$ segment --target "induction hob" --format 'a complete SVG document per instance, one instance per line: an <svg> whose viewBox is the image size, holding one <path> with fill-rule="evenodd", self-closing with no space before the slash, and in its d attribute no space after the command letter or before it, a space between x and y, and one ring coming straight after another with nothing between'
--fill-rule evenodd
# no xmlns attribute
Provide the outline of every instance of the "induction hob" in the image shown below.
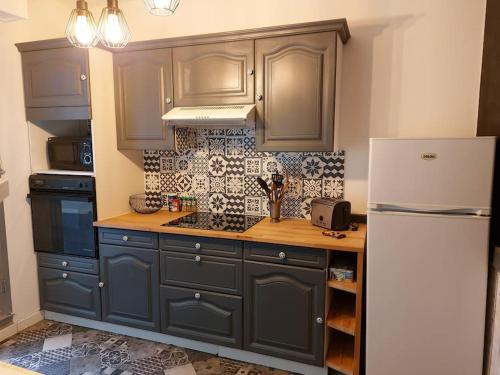
<svg viewBox="0 0 500 375"><path fill-rule="evenodd" d="M256 224L265 218L261 216L255 216L232 214L215 213L205 212L195 212L183 217L173 220L162 225L168 227L177 227L197 229L236 232L242 233Z"/></svg>

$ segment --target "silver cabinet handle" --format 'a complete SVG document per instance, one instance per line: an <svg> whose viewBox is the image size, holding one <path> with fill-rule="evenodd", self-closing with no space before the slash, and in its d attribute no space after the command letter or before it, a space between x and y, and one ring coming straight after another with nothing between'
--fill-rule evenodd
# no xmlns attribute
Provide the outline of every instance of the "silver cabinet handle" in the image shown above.
<svg viewBox="0 0 500 375"><path fill-rule="evenodd" d="M257 94L259 95L256 95L256 99L259 101L262 101L263 97L261 94Z"/></svg>
<svg viewBox="0 0 500 375"><path fill-rule="evenodd" d="M122 238L123 241L126 242L127 242L129 238L127 237L129 236L124 235Z"/></svg>
<svg viewBox="0 0 500 375"><path fill-rule="evenodd" d="M196 292L194 296L195 298L196 299L200 299L201 298L201 294L197 292L197 294Z"/></svg>
<svg viewBox="0 0 500 375"><path fill-rule="evenodd" d="M165 100L166 103L168 104L172 103L172 99L169 97L168 96Z"/></svg>
<svg viewBox="0 0 500 375"><path fill-rule="evenodd" d="M104 286L104 282L99 282L98 286L100 287L98 288L103 288Z"/></svg>
<svg viewBox="0 0 500 375"><path fill-rule="evenodd" d="M87 77L85 74L81 74L80 76L80 80L83 81L84 81L88 78Z"/></svg>
<svg viewBox="0 0 500 375"><path fill-rule="evenodd" d="M254 69L249 69L248 71L248 75L253 75L254 73Z"/></svg>
<svg viewBox="0 0 500 375"><path fill-rule="evenodd" d="M281 259L285 259L286 257L286 253L282 251L282 252L279 253L279 258Z"/></svg>
<svg viewBox="0 0 500 375"><path fill-rule="evenodd" d="M66 261L64 261L60 264L64 267L68 267L68 262Z"/></svg>
<svg viewBox="0 0 500 375"><path fill-rule="evenodd" d="M200 262L201 260L201 258L198 254L196 257L195 255L195 260L196 262Z"/></svg>
<svg viewBox="0 0 500 375"><path fill-rule="evenodd" d="M195 249L200 249L201 248L201 244L200 243L196 243L195 245Z"/></svg>
<svg viewBox="0 0 500 375"><path fill-rule="evenodd" d="M321 317L317 317L316 320L317 323L319 324L323 324L323 318Z"/></svg>
<svg viewBox="0 0 500 375"><path fill-rule="evenodd" d="M68 274L67 273L63 273L62 276L65 280L68 276Z"/></svg>

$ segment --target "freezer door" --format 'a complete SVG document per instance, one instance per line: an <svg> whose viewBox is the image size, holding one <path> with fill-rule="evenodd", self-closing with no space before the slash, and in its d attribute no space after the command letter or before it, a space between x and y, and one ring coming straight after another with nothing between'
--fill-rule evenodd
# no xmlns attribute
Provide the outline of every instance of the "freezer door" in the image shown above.
<svg viewBox="0 0 500 375"><path fill-rule="evenodd" d="M466 216L456 216L369 212L368 216L367 269L366 373L370 375L480 375L482 370L488 263L488 235L489 219Z"/></svg>
<svg viewBox="0 0 500 375"><path fill-rule="evenodd" d="M369 184L369 206L373 208L377 205L393 205L412 209L435 210L471 209L489 214L491 202L495 145L495 137L481 137L465 139L370 139Z"/></svg>

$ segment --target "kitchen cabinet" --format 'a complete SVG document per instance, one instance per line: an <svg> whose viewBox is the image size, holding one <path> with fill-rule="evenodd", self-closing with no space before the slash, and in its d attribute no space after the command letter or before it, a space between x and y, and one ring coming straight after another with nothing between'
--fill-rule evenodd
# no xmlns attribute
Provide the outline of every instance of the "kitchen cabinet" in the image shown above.
<svg viewBox="0 0 500 375"><path fill-rule="evenodd" d="M160 327L159 306L159 251L157 250L102 244L100 244L100 270L103 286L101 291L102 297L102 321L125 325L146 330L159 331Z"/></svg>
<svg viewBox="0 0 500 375"><path fill-rule="evenodd" d="M173 49L174 85L174 98L175 106L195 106L241 104L249 104L254 102L254 40L249 40L178 47Z"/></svg>
<svg viewBox="0 0 500 375"><path fill-rule="evenodd" d="M161 298L162 332L165 333L227 346L241 348L242 342L242 297L234 296L194 289L181 288L170 286L161 286Z"/></svg>
<svg viewBox="0 0 500 375"><path fill-rule="evenodd" d="M255 40L256 80L256 148L260 151L332 151L334 146L334 131L336 78L337 32L323 32L261 39Z"/></svg>
<svg viewBox="0 0 500 375"><path fill-rule="evenodd" d="M67 48L55 48L21 52L26 113L28 120L42 120L87 119L91 118L88 50L71 47Z"/></svg>
<svg viewBox="0 0 500 375"><path fill-rule="evenodd" d="M322 366L324 353L324 337L325 287L326 275L324 270L311 269L274 264L268 264L250 261L245 261L244 268L244 349L299 362Z"/></svg>
<svg viewBox="0 0 500 375"><path fill-rule="evenodd" d="M161 117L173 107L172 60L172 49L163 49L126 52L114 55L115 103L116 107L117 133L118 149L168 149L174 147L174 136L173 129L167 127Z"/></svg>
<svg viewBox="0 0 500 375"><path fill-rule="evenodd" d="M99 281L99 276L42 267L38 267L38 272L41 309L51 311L58 312L95 320L100 320L101 316L101 307Z"/></svg>

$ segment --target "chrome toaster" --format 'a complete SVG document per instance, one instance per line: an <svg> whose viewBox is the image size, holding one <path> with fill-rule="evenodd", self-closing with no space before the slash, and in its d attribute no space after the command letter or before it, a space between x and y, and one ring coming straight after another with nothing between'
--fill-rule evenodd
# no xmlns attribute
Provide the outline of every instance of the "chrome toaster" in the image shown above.
<svg viewBox="0 0 500 375"><path fill-rule="evenodd" d="M312 224L318 226L331 230L345 230L349 229L351 218L351 204L349 201L330 198L317 198L312 200L311 205L311 220Z"/></svg>

